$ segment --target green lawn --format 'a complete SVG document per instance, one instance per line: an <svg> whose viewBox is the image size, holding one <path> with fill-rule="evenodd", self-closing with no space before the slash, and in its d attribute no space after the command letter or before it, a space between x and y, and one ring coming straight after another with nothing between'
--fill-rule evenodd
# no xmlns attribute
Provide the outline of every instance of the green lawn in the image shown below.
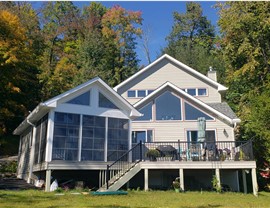
<svg viewBox="0 0 270 208"><path fill-rule="evenodd" d="M173 191L152 191L148 192L140 191L129 191L127 195L102 196L82 195L72 195L71 192L65 192L65 196L56 196L55 193L46 193L42 191L0 191L0 208L18 208L16 207L39 208L48 207L52 208L65 207L65 208L72 207L78 208L76 207L111 208L115 207L124 208L128 208L132 207L137 208L160 207L164 208L166 207L170 208L189 207L203 208L210 207L239 207L243 208L252 207L270 207L270 193L261 192L257 198L251 194L246 195L239 193L224 193L220 194L212 192L202 192L204 193L196 192L176 193Z"/></svg>

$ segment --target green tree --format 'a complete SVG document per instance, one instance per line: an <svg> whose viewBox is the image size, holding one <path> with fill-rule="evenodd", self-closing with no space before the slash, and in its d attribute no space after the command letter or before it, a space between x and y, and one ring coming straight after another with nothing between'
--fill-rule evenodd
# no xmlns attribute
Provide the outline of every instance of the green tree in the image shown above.
<svg viewBox="0 0 270 208"><path fill-rule="evenodd" d="M242 140L254 138L255 154L260 166L262 161L270 161L270 149L269 145L270 141L269 118L269 106L270 102L269 97L270 78L269 76L270 68L269 64L270 56L270 6L270 2L228 2L219 5L220 18L219 23L222 35L222 45L226 67L226 78L229 89L226 97L238 114L242 120L240 131Z"/></svg>
<svg viewBox="0 0 270 208"><path fill-rule="evenodd" d="M60 93L68 89L72 86L73 81L72 77L76 72L75 68L76 64L76 56L78 45L78 38L81 31L80 18L80 14L78 8L74 6L72 2L47 2L42 9L42 16L43 26L42 30L45 43L45 49L42 58L41 71L39 77L40 81L42 85L42 98L47 99Z"/></svg>
<svg viewBox="0 0 270 208"><path fill-rule="evenodd" d="M190 66L204 74L205 74L210 66L217 70L219 75L223 75L224 68L220 59L220 49L218 44L219 42L218 37L215 36L214 27L210 22L203 14L201 6L199 3L190 2L186 4L186 13L181 14L177 12L173 13L174 20L174 24L172 30L170 34L167 38L168 44L163 50L163 53L167 53L180 61Z"/></svg>

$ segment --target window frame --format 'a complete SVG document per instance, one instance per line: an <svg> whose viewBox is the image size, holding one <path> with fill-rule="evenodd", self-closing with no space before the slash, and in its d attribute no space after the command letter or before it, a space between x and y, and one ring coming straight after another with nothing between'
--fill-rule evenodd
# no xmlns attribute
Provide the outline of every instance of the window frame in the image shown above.
<svg viewBox="0 0 270 208"><path fill-rule="evenodd" d="M185 100L183 100L183 107L182 107L184 112L183 121L188 122L192 122L197 121L197 119L193 120L187 120L186 118L186 114L187 116L186 111L185 104L187 104L196 109L199 111L200 111L213 119L209 120L206 119L207 122L211 122L216 121L216 118L203 111L202 110L197 108L197 107ZM201 115L200 117L202 117Z"/></svg>

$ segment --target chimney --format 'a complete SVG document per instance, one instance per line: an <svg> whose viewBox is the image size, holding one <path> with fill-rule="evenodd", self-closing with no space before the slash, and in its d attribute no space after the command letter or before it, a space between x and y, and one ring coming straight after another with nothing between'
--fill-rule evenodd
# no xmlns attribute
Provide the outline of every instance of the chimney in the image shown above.
<svg viewBox="0 0 270 208"><path fill-rule="evenodd" d="M207 73L208 78L212 79L213 81L217 81L217 76L216 71L213 71L212 65L211 67L210 65L209 70Z"/></svg>

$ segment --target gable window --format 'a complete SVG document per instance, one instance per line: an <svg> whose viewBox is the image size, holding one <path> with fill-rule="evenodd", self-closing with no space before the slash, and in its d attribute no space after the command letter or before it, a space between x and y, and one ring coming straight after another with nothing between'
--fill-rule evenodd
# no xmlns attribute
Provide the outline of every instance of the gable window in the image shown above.
<svg viewBox="0 0 270 208"><path fill-rule="evenodd" d="M145 97L146 95L146 90L138 90L138 97Z"/></svg>
<svg viewBox="0 0 270 208"><path fill-rule="evenodd" d="M114 109L120 109L116 106L114 105L116 104L114 104L107 98L101 93L99 93L99 107Z"/></svg>
<svg viewBox="0 0 270 208"><path fill-rule="evenodd" d="M153 92L155 90L131 90L127 91L127 96L130 98L140 98L145 97Z"/></svg>
<svg viewBox="0 0 270 208"><path fill-rule="evenodd" d="M147 105L140 109L139 108L140 113L144 114L143 116L139 117L136 119L134 120L137 121L151 121L152 119L152 102L148 104Z"/></svg>
<svg viewBox="0 0 270 208"><path fill-rule="evenodd" d="M136 97L136 91L134 90L129 90L128 93L128 97Z"/></svg>
<svg viewBox="0 0 270 208"><path fill-rule="evenodd" d="M198 88L198 96L206 96L207 94L207 92L205 88Z"/></svg>
<svg viewBox="0 0 270 208"><path fill-rule="evenodd" d="M168 91L164 93L155 100L156 106L156 120L181 120L181 100L172 93Z"/></svg>
<svg viewBox="0 0 270 208"><path fill-rule="evenodd" d="M196 89L187 89L187 93L192 96L196 96Z"/></svg>
<svg viewBox="0 0 270 208"><path fill-rule="evenodd" d="M203 112L187 103L185 103L185 120L196 120L200 117L205 117L206 120L214 120L214 119Z"/></svg>
<svg viewBox="0 0 270 208"><path fill-rule="evenodd" d="M85 105L89 106L90 104L90 91L88 91L84 93L66 102L66 103L80 105Z"/></svg>

